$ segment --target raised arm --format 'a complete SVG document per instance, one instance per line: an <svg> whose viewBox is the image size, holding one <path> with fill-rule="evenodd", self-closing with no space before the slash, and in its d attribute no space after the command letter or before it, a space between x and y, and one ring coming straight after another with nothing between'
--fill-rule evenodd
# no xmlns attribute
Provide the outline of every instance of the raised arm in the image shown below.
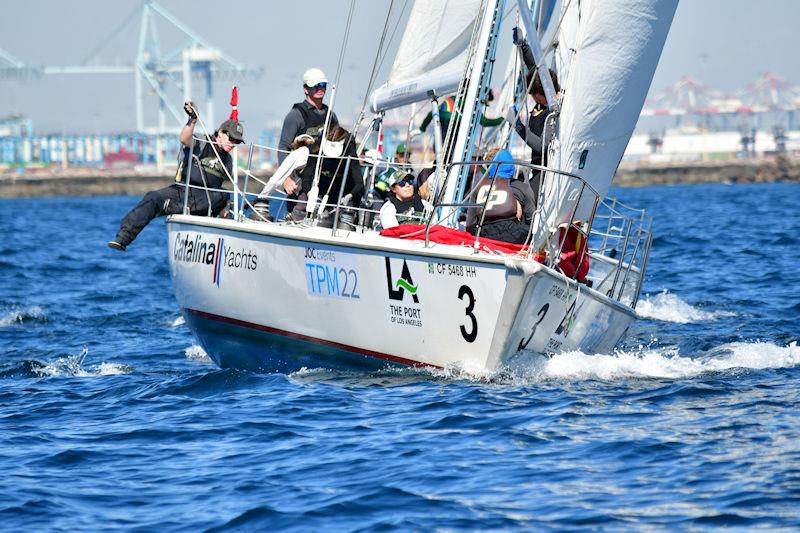
<svg viewBox="0 0 800 533"><path fill-rule="evenodd" d="M189 117L187 122L182 129L179 136L179 140L183 146L190 146L194 130L197 120L196 108L191 100L184 103L184 110Z"/></svg>

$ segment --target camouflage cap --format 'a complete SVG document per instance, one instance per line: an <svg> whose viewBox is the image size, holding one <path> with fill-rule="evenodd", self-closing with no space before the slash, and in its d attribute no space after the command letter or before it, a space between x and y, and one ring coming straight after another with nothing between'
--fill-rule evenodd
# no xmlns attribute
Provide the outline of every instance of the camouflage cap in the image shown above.
<svg viewBox="0 0 800 533"><path fill-rule="evenodd" d="M243 134L243 127L241 123L235 120L230 119L225 121L220 125L219 130L227 133L231 140L235 141L237 143L244 143Z"/></svg>

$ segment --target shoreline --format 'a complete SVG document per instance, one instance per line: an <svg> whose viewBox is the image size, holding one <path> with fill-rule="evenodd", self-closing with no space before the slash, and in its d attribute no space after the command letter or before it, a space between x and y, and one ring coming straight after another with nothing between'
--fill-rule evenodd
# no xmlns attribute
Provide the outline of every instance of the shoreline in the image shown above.
<svg viewBox="0 0 800 533"><path fill-rule="evenodd" d="M38 169L34 172L24 173L9 172L0 174L0 198L21 198L81 196L124 195L140 196L149 191L170 185L174 179L176 168L165 167L161 170L144 168L114 169L76 168L53 171ZM623 161L620 165L613 182L616 186L630 187L656 185L724 183L749 183L800 182L800 157L774 157L770 158L719 161L677 162L660 163Z"/></svg>

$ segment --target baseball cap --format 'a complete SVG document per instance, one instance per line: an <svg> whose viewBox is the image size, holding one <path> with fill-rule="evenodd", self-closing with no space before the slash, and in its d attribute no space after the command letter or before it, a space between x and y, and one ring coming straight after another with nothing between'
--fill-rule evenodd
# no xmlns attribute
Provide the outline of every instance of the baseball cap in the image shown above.
<svg viewBox="0 0 800 533"><path fill-rule="evenodd" d="M219 130L227 132L229 137L233 140L239 143L244 143L243 134L243 127L241 123L235 120L230 119L225 121L220 125Z"/></svg>
<svg viewBox="0 0 800 533"><path fill-rule="evenodd" d="M312 87L320 83L327 83L328 79L327 78L321 69L316 68L312 68L305 71L303 75L303 84L309 87Z"/></svg>
<svg viewBox="0 0 800 533"><path fill-rule="evenodd" d="M413 182L415 178L414 178L413 174L401 169L397 169L388 178L389 188L405 180Z"/></svg>
<svg viewBox="0 0 800 533"><path fill-rule="evenodd" d="M405 154L408 152L404 143L399 143L395 151L395 153L400 154Z"/></svg>

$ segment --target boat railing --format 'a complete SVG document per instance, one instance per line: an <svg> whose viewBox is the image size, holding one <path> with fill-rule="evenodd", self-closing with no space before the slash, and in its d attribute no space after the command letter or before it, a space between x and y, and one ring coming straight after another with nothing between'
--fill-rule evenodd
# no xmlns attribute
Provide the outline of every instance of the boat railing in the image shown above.
<svg viewBox="0 0 800 533"><path fill-rule="evenodd" d="M635 307L641 287L652 242L651 229L652 219L646 215L645 210L630 207L614 198L604 202L598 192L580 176L561 170L517 160L502 162L482 160L474 161L453 162L447 169L459 166L471 166L475 167L507 164L519 168L536 171L539 191L536 210L529 228L528 237L520 254L557 270L568 232L572 229L589 243L589 247L579 247L580 251L576 264L580 265L588 252L596 260L587 277L593 286L611 298ZM575 183L578 191L570 212L557 220L568 220L554 228L546 227L547 221L543 208L544 200L544 181L546 173L553 173ZM429 245L430 228L436 220L458 219L461 209L482 208L483 214L476 229L473 247L478 252L480 245L480 235L483 228L487 202L497 176L490 175L490 193L482 204L469 200L474 194L478 176L473 179L473 189L463 194L468 200L459 202L435 202L433 211L426 224L426 246ZM592 206L590 214L585 221L576 220L576 214L585 194ZM531 245L538 228L539 242L546 243L538 249ZM452 212L445 214L437 211L443 208L450 208ZM533 227L538 223L541 227Z"/></svg>
<svg viewBox="0 0 800 533"><path fill-rule="evenodd" d="M559 269L560 255L571 228L589 243L589 247L580 247L580 255L576 264L581 264L586 253L597 259L588 277L592 285L610 297L635 307L641 287L652 243L651 226L652 222L643 209L630 207L615 199L604 201L593 187L578 175L525 161L507 161L478 160L453 162L444 168L446 176L453 167L495 167L495 174L500 166L509 165L529 171L535 172L539 191L536 210L528 229L528 236L519 255L541 262L554 269ZM454 202L435 201L430 215L419 220L425 224L425 247L430 247L430 229L433 224L448 220L458 220L461 210L479 208L483 212L477 225L473 247L476 252L480 251L480 237L485 221L486 207L498 177L490 174L490 190L482 203L469 200L476 190L465 191L464 201ZM546 214L543 210L544 178L548 172L575 182L578 193L573 196L571 212L558 218L567 221L553 228L547 227ZM265 187L266 182L252 173L253 147L251 143L246 168L239 167L228 177L233 187L234 202L233 219L242 222L246 208L250 208L257 218L268 221L254 206L253 200L287 199L283 196L265 195L248 191L249 180L253 180ZM335 202L320 204L316 222L325 209L333 209L331 226L333 234L339 229L343 209L347 210L349 220L343 221L346 228L374 229L379 210L368 206L342 205L343 179ZM185 193L188 201L188 188L205 189L211 215L209 191L232 192L225 189L209 189L197 156L193 154L193 159L201 169L204 186L189 184ZM576 221L576 214L585 194L592 206L590 216L584 221ZM345 176L349 165L358 158L344 156L339 158L346 161ZM307 204L306 200L290 199L290 205ZM537 250L531 245L535 235L540 246ZM240 186L238 178L239 170L243 171L244 179ZM451 209L448 214L442 214L442 209ZM392 161L380 161L391 167Z"/></svg>
<svg viewBox="0 0 800 533"><path fill-rule="evenodd" d="M652 218L647 215L644 209L630 207L615 199L609 199L599 204L595 219L595 227L590 236L590 243L596 256L603 258L614 267L605 275L603 289L607 295L621 301L625 301L634 308L637 303L652 244Z"/></svg>

